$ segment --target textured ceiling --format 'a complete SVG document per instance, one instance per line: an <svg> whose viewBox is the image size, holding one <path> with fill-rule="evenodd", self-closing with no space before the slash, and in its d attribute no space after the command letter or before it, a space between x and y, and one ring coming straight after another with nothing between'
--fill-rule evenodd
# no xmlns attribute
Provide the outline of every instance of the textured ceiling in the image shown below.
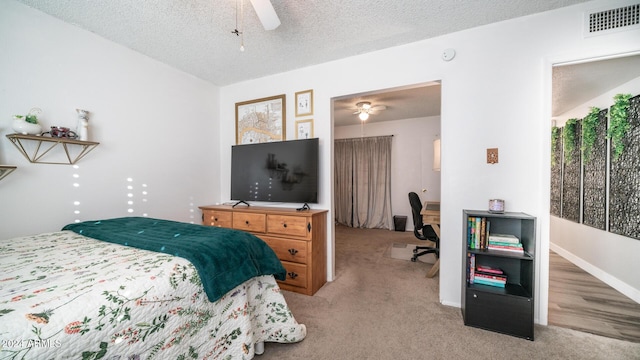
<svg viewBox="0 0 640 360"><path fill-rule="evenodd" d="M388 121L395 120L439 116L441 111L441 86L438 81L418 86L395 89L387 89L382 91L351 95L334 101L334 125L338 126L357 125L361 123L360 119L354 113L357 109L355 104L362 101L368 101L373 106L381 105L386 106L385 110L378 111L371 115L366 123Z"/></svg>
<svg viewBox="0 0 640 360"><path fill-rule="evenodd" d="M244 24L241 28L236 21L236 8L241 0L16 0L32 7L207 81L222 86L442 35L491 23L589 1L587 0L407 0L403 1L381 0L270 0L282 23L276 30L264 31L249 0L244 0ZM358 94L335 101L334 120L336 125L359 124L354 112L357 101L369 101L376 105L386 105L387 109L371 117L369 122L440 115L440 84L428 84L419 87ZM591 99L594 95L632 79L619 77L621 66L636 74L640 68L636 58L631 63L621 60L614 66L593 63L567 66L554 70L553 109L555 115ZM237 27L244 30L245 52L240 51L240 38L231 33Z"/></svg>
<svg viewBox="0 0 640 360"><path fill-rule="evenodd" d="M640 77L640 55L628 56L559 66L555 66L553 70L553 92L552 102L553 116L558 116L600 95L634 79Z"/></svg>
<svg viewBox="0 0 640 360"><path fill-rule="evenodd" d="M416 41L491 23L584 2L588 0L402 0L271 0L282 24L273 31L264 31L250 2L244 0L244 52L240 52L240 39L230 32L236 28L236 0L17 0L23 3L210 82L221 86Z"/></svg>

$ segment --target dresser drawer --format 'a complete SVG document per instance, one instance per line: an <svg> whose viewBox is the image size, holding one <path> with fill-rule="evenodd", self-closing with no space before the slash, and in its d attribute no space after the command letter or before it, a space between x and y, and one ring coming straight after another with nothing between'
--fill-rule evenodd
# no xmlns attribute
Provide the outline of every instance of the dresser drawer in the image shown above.
<svg viewBox="0 0 640 360"><path fill-rule="evenodd" d="M233 228L250 232L255 232L264 233L266 229L265 221L266 215L262 213L234 212L233 217Z"/></svg>
<svg viewBox="0 0 640 360"><path fill-rule="evenodd" d="M286 239L266 236L260 236L260 238L266 242L271 249L273 249L277 256L280 260L298 263L307 264L307 250L308 242L299 240Z"/></svg>
<svg viewBox="0 0 640 360"><path fill-rule="evenodd" d="M295 237L306 238L309 236L310 232L307 226L307 218L300 216L279 215L269 214L267 217L267 232L271 234L285 235Z"/></svg>
<svg viewBox="0 0 640 360"><path fill-rule="evenodd" d="M230 228L232 227L232 213L227 211L205 210L203 212L203 223L204 225L221 227Z"/></svg>
<svg viewBox="0 0 640 360"><path fill-rule="evenodd" d="M285 267L287 275L286 276L286 280L281 283L302 288L307 288L307 265L289 262L287 261L282 261L282 265Z"/></svg>

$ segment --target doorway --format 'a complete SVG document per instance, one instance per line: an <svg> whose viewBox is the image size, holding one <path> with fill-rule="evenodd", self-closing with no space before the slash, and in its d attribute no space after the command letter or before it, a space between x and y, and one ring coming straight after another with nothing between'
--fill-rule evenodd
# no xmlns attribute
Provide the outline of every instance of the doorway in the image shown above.
<svg viewBox="0 0 640 360"><path fill-rule="evenodd" d="M605 256L593 255L593 250L603 252L601 244L605 243L609 246L622 246L619 236L613 235L604 229L599 229L583 224L581 207L574 219L568 220L553 204L550 225L548 324L629 341L640 341L640 304L614 288L620 288L620 282L615 274L611 274L602 269L612 268ZM614 56L609 58L553 65L552 88L552 122L561 129L568 119L582 119L589 113L591 106L604 109L613 104L613 94L622 93L640 94L640 55ZM558 184L552 184L552 202L558 201ZM611 287L598 279L614 279ZM585 195L581 191L580 198Z"/></svg>
<svg viewBox="0 0 640 360"><path fill-rule="evenodd" d="M392 136L392 158L391 199L392 215L407 216L406 231L413 231L413 222L407 194L412 191L419 193L423 201L440 201L440 172L433 170L434 149L433 141L440 138L441 86L439 81L429 82L342 96L332 99L333 115L333 129L332 148L333 140L351 138L386 136ZM371 107L379 109L364 121L359 116L358 103L369 103ZM332 180L335 189L335 169ZM390 230L394 230L392 221Z"/></svg>

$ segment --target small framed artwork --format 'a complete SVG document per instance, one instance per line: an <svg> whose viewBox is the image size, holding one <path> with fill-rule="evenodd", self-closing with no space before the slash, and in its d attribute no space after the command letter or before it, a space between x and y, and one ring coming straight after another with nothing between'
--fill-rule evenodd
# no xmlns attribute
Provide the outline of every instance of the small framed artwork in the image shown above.
<svg viewBox="0 0 640 360"><path fill-rule="evenodd" d="M296 124L296 139L309 139L314 137L313 130L313 119L307 119L305 120L297 120L295 124Z"/></svg>
<svg viewBox="0 0 640 360"><path fill-rule="evenodd" d="M313 90L307 90L303 91L297 92L295 94L296 108L296 116L300 116L313 115Z"/></svg>
<svg viewBox="0 0 640 360"><path fill-rule="evenodd" d="M242 144L259 143L285 140L286 101L285 94L275 96L236 103L236 144Z"/></svg>

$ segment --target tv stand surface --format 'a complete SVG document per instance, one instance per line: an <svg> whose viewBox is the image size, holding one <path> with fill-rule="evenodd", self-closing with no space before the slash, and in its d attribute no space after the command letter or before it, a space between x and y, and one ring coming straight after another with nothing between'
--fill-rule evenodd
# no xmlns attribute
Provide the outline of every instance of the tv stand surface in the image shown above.
<svg viewBox="0 0 640 360"><path fill-rule="evenodd" d="M286 281L278 281L280 288L308 295L312 295L326 283L327 262L326 257L326 244L327 210L308 209L303 211L293 208L254 206L236 208L232 205L199 206L202 211L202 219L204 225L237 229L249 232L259 237L271 247L281 261L287 272Z"/></svg>

